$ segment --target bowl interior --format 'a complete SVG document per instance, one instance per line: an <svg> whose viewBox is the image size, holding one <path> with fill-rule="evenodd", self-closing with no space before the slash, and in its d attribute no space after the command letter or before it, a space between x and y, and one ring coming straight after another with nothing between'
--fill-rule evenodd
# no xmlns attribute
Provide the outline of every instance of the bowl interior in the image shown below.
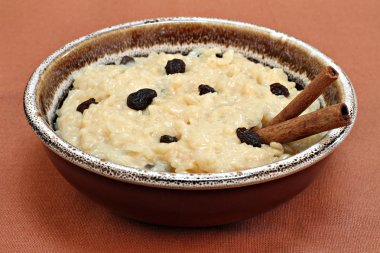
<svg viewBox="0 0 380 253"><path fill-rule="evenodd" d="M356 104L354 92L348 79L339 67L330 59L314 48L294 38L272 30L243 23L224 20L197 18L171 18L165 19L149 20L129 23L105 29L79 39L66 45L48 58L36 71L29 82L25 95L25 110L30 124L48 147L61 156L65 157L80 166L93 171L113 178L123 172L129 167L118 166L108 162L98 161L95 165L91 162L97 159L90 156L65 143L65 148L59 146L65 141L54 135L53 125L55 118L55 112L65 98L70 86L70 77L71 73L95 61L106 62L125 54L136 56L146 55L152 51L163 51L169 53L186 53L195 47L204 46L217 46L223 49L231 48L243 54L252 61L256 61L270 66L283 68L291 80L304 84L315 77L325 66L332 65L339 72L340 78L331 86L327 89L323 95L325 105L335 104L341 102L346 103L354 122L356 111ZM271 170L277 172L282 171L284 177L292 168L293 173L314 163L329 153L348 133L351 127L343 129L330 131L324 139L315 147L301 152L300 156L295 155L289 161L261 167L241 172L228 173L227 178L241 178L259 173L263 176L269 175ZM224 181L226 176L215 177L200 175L190 175L182 178L186 181L195 180L209 182L222 177ZM167 182L166 178L161 173L143 172L134 170L133 173L144 173L143 177L149 175L150 179ZM117 180L136 180L128 171L124 179L116 177ZM251 182L260 182L263 178L251 178ZM178 175L171 175L171 180L177 180ZM270 180L279 175L272 175L265 179ZM303 161L305 155L310 157L307 161Z"/></svg>
<svg viewBox="0 0 380 253"><path fill-rule="evenodd" d="M284 68L290 79L304 84L315 77L327 64L318 57L312 57L307 49L300 47L288 40L284 40L279 32L276 37L266 31L249 29L232 24L224 23L202 22L161 22L157 20L137 26L127 27L89 37L80 44L71 48L54 60L45 71L37 93L38 105L45 120L51 124L57 107L61 101L69 87L67 80L72 72L81 68L90 63L101 60L107 61L123 53L133 56L140 56L147 55L150 51L173 53L185 53L198 46L217 46L223 48L229 47L244 54L247 58L271 66ZM340 102L344 93L340 90L338 85L333 85L323 94L327 105Z"/></svg>

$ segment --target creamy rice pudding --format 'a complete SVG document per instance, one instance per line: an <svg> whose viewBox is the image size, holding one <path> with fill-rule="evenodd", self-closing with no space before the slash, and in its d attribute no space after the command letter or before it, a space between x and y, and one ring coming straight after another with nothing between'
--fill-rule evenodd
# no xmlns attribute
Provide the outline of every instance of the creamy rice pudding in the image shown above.
<svg viewBox="0 0 380 253"><path fill-rule="evenodd" d="M152 53L145 57L124 57L113 65L92 64L73 73L73 88L69 93L62 106L57 112L58 116L56 124L58 134L71 144L97 157L123 165L160 171L168 171L182 173L212 173L242 170L278 161L313 144L319 140L321 135L316 135L288 144L273 143L257 145L244 143L237 135L237 128L260 128L282 110L300 91L300 87L290 81L282 69L268 67L248 60L241 54L229 49L222 54L219 48L199 48L192 51L186 57L180 54ZM320 109L320 101L315 101L304 113Z"/></svg>

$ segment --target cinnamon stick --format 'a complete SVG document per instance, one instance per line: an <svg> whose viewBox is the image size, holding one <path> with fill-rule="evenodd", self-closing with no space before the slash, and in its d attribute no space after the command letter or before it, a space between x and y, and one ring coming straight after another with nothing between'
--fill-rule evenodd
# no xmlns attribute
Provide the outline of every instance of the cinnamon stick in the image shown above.
<svg viewBox="0 0 380 253"><path fill-rule="evenodd" d="M270 126L287 120L296 117L302 113L307 108L322 94L324 90L338 78L338 73L335 69L329 66L312 80L310 84L306 86L304 90L291 101L280 113L269 122L265 126Z"/></svg>
<svg viewBox="0 0 380 253"><path fill-rule="evenodd" d="M312 135L336 128L346 126L352 122L347 107L344 103L334 105L330 106L283 122L269 126L263 128L255 131L259 136L262 143L268 144L272 142L286 143L301 139Z"/></svg>

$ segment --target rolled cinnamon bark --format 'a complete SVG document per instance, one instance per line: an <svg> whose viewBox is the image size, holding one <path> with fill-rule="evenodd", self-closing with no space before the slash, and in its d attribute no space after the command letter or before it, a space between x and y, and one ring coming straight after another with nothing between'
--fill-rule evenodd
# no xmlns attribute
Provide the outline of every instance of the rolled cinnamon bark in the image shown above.
<svg viewBox="0 0 380 253"><path fill-rule="evenodd" d="M297 140L319 133L336 128L346 126L352 123L347 107L344 103L340 103L315 111L311 113L294 118L277 124L265 127L256 131L255 131L259 136L262 143L268 144L271 142L278 142L283 144Z"/></svg>
<svg viewBox="0 0 380 253"><path fill-rule="evenodd" d="M279 114L265 125L268 126L276 124L298 116L318 98L329 85L335 81L338 77L338 72L330 66L329 66L311 81L309 85L306 86L304 90L291 101Z"/></svg>

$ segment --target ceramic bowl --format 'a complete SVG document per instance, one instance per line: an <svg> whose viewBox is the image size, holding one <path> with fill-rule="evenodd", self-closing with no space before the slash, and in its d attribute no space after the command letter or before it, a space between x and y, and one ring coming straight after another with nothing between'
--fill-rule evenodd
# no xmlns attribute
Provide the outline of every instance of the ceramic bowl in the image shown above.
<svg viewBox="0 0 380 253"><path fill-rule="evenodd" d="M318 166L311 166L330 154L347 136L353 125L329 131L324 138L304 151L284 160L263 166L230 173L192 174L184 174L152 171L124 166L96 158L67 143L56 134L53 128L55 112L70 87L67 79L73 71L95 61L106 62L124 52L134 55L145 55L152 51L179 52L185 53L197 46L218 46L224 49L228 47L242 53L252 60L271 66L283 68L291 79L306 83L313 78L327 65L333 66L340 74L339 79L325 91L323 97L325 106L341 102L346 103L353 123L357 113L357 105L355 93L351 83L345 73L328 57L308 44L280 32L246 23L226 20L205 18L163 18L128 23L107 28L83 37L67 44L48 57L34 72L27 85L24 97L24 109L29 124L45 146L48 154L58 171L77 189L98 203L107 207L117 213L144 222L174 226L209 226L229 223L248 218L271 208L289 199L307 186L319 170Z"/></svg>

